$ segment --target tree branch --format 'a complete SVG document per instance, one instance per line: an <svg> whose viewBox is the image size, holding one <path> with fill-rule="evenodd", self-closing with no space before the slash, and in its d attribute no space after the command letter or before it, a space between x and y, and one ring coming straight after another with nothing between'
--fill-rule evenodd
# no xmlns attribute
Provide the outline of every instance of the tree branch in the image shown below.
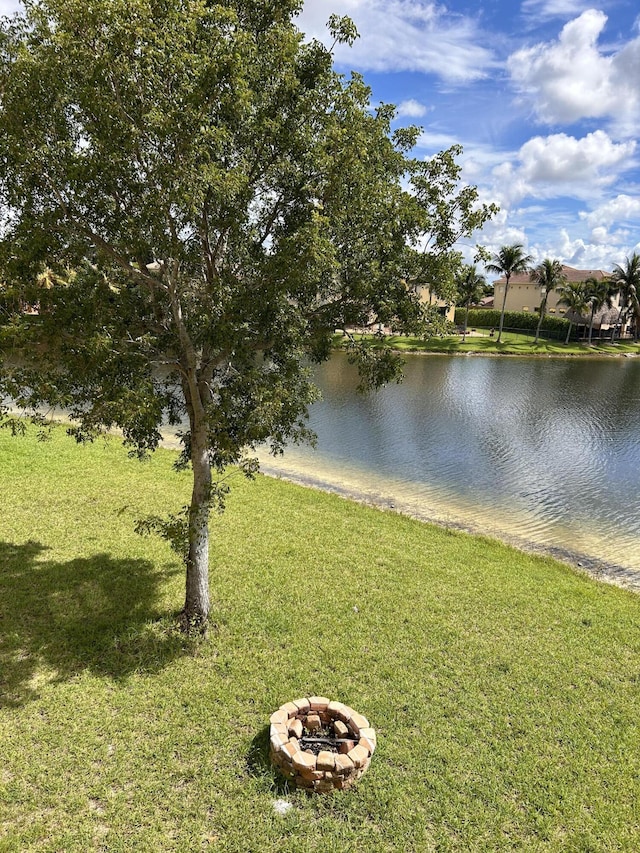
<svg viewBox="0 0 640 853"><path fill-rule="evenodd" d="M184 319L178 291L179 263L176 259L169 259L166 263L168 274L168 290L170 298L173 319L177 329L183 355L186 363L183 363L183 380L187 384L189 393L187 399L192 409L193 422L203 421L206 415L198 380L198 357L192 340L188 332Z"/></svg>
<svg viewBox="0 0 640 853"><path fill-rule="evenodd" d="M155 288L162 285L158 279L136 268L109 243L98 234L84 221L75 216L71 209L69 204L49 175L45 173L45 177L49 184L53 194L69 221L82 233L90 238L97 248L101 249L107 256L130 275Z"/></svg>
<svg viewBox="0 0 640 853"><path fill-rule="evenodd" d="M210 232L209 225L209 220L207 206L208 206L210 193L208 192L202 207L202 212L200 232L200 238L203 254L205 259L206 273L206 278L209 283L212 283L213 279L218 278L218 273L216 269L209 236Z"/></svg>

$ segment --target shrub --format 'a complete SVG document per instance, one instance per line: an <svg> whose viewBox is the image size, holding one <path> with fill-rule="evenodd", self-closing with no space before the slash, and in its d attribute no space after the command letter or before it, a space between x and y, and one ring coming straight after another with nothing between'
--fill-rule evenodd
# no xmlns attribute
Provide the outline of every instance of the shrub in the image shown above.
<svg viewBox="0 0 640 853"><path fill-rule="evenodd" d="M523 312L510 312L506 311L504 317L504 329L535 332L539 318L537 313ZM498 328L500 321L500 311L495 309L470 309L468 317L468 327L491 328ZM551 333L552 337L566 336L568 321L563 318L546 315L543 319L541 327L542 332ZM465 308L456 308L455 315L455 323L460 326L464 324L465 314Z"/></svg>

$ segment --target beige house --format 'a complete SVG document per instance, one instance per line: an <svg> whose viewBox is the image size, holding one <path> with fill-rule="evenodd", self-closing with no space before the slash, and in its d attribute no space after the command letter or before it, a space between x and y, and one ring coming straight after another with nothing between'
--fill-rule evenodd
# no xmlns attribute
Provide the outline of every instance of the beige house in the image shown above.
<svg viewBox="0 0 640 853"><path fill-rule="evenodd" d="M529 312L536 312L539 308L542 300L541 287L535 282L531 281L529 273L513 275L510 280L505 307L505 311ZM568 282L583 282L590 278L594 278L599 281L608 278L610 274L600 270L581 270L563 265L563 272ZM554 291L547 296L547 313L561 315L565 314L565 308L557 305L561 295ZM504 298L505 278L503 277L494 282L494 308L501 310Z"/></svg>
<svg viewBox="0 0 640 853"><path fill-rule="evenodd" d="M431 292L428 286L417 286L417 292L421 302L430 305L435 305L438 309L439 313L446 317L447 320L454 322L455 312L455 304L452 305L440 299L433 294Z"/></svg>
<svg viewBox="0 0 640 853"><path fill-rule="evenodd" d="M505 310L519 312L538 312L542 299L542 292L540 286L531 280L528 273L512 275L509 284L509 288L506 299ZM617 293L612 300L612 308L599 311L594 318L594 329L599 329L603 332L610 330L617 320L620 308L620 297ZM610 274L602 270L582 270L563 265L563 270L567 282L583 282L592 277L598 281L609 278ZM548 294L546 313L552 316L565 316L567 309L563 306L557 304L561 297L558 292L554 291ZM502 309L506 280L502 277L494 282L494 307L498 310ZM571 321L575 322L580 318L573 317Z"/></svg>

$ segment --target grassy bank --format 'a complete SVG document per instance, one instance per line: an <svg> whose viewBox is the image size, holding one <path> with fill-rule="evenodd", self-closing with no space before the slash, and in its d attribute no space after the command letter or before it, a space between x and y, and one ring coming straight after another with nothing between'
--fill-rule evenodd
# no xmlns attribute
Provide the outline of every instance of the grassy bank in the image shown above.
<svg viewBox="0 0 640 853"><path fill-rule="evenodd" d="M632 341L624 341L613 344L609 342L597 343L590 347L586 343L574 342L565 345L563 341L541 339L535 345L533 335L505 332L499 345L494 337L490 337L488 330L477 330L472 334L468 335L463 344L462 335L440 338L431 338L426 340L416 337L391 335L386 338L386 343L399 351L431 353L542 356L619 356L640 355L640 345ZM380 339L373 336L363 337L373 348L382 346ZM335 335L334 345L340 347L344 340L341 335Z"/></svg>
<svg viewBox="0 0 640 853"><path fill-rule="evenodd" d="M0 851L344 851L638 850L640 843L640 598L591 580L553 561L522 554L497 543L447 531L263 477L253 484L238 480L225 515L212 521L212 585L216 625L206 643L185 642L172 628L171 614L183 601L183 572L164 543L132 533L134 516L174 510L186 501L189 477L171 471L172 453L162 450L146 465L128 459L117 443L79 448L59 430L48 445L0 434L0 774ZM266 726L270 712L287 700L315 692L339 699L367 715L378 733L379 746L368 773L352 792L317 798L286 790L266 762ZM278 796L294 805L283 817L272 808Z"/></svg>

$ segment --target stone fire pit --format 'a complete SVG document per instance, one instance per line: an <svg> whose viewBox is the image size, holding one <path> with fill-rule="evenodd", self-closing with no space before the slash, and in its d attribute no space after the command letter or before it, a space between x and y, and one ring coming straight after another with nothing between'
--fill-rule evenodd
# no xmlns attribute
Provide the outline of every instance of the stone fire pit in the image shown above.
<svg viewBox="0 0 640 853"><path fill-rule="evenodd" d="M376 734L365 717L342 703L329 700L325 697L312 696L286 703L270 716L270 752L272 763L297 786L318 792L325 792L351 787L364 773L368 767L376 745Z"/></svg>

